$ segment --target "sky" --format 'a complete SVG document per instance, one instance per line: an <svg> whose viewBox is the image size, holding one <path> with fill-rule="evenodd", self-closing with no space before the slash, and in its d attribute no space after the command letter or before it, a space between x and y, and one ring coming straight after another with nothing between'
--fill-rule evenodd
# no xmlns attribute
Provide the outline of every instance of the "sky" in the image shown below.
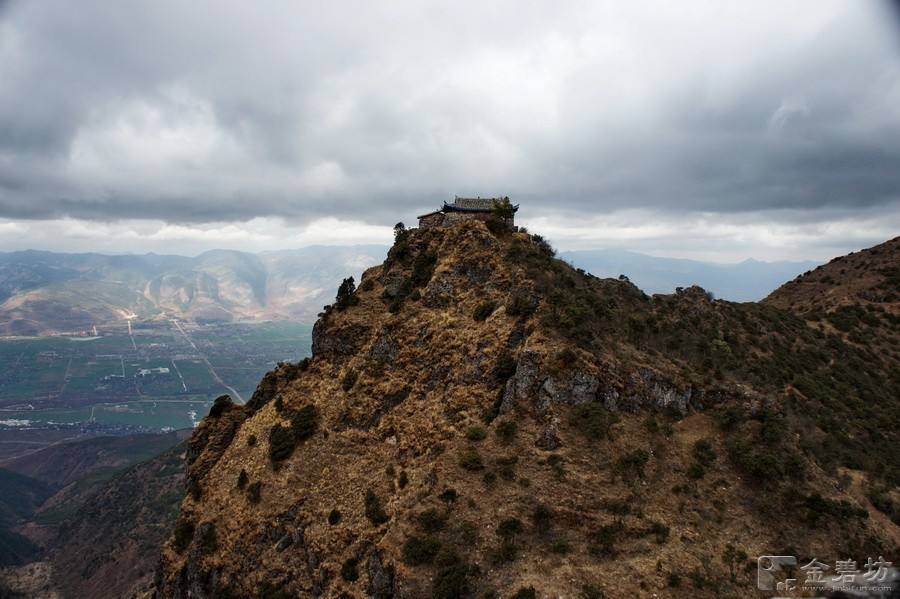
<svg viewBox="0 0 900 599"><path fill-rule="evenodd" d="M31 248L68 251L197 253L214 247L260 251L318 244L389 243L394 222L408 223L457 195L508 195L521 206L517 222L543 234L560 249L623 248L653 254L715 261L825 259L900 235L900 21L887 2L848 0L721 2L413 1L357 2L114 0L0 0L0 251Z"/></svg>

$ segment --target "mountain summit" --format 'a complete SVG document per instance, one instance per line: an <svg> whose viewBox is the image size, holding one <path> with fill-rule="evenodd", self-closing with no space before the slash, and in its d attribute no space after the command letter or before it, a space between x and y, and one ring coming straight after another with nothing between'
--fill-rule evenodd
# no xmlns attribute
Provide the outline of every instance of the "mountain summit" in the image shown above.
<svg viewBox="0 0 900 599"><path fill-rule="evenodd" d="M395 598L515 597L756 596L756 555L789 555L822 561L894 554L900 541L900 430L885 424L900 421L900 355L874 352L821 321L809 321L773 303L739 304L716 300L696 286L668 295L647 296L626 279L597 279L564 263L541 237L490 222L468 221L451 226L399 231L384 263L365 271L358 287L348 278L315 324L312 358L268 373L246 406L222 397L194 433L187 455L187 494L173 535L162 551L157 593L161 597L352 597ZM878 315L877 327L897 327L896 321Z"/></svg>

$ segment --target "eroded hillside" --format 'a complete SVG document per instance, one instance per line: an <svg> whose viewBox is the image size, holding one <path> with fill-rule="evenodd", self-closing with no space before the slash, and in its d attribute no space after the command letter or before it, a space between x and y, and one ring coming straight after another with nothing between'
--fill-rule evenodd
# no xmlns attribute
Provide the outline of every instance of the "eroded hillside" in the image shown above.
<svg viewBox="0 0 900 599"><path fill-rule="evenodd" d="M627 280L595 279L560 262L542 238L467 222L447 229L402 231L383 265L366 270L358 289L346 283L315 326L312 359L269 372L245 407L220 400L194 434L188 453L187 492L173 536L163 549L157 592L160 597L582 597L756 595L754 555L785 552L822 559L895 553L900 540L897 488L900 440L883 419L897 420L900 391L895 357L872 353L775 306L715 301L698 287L649 298Z"/></svg>

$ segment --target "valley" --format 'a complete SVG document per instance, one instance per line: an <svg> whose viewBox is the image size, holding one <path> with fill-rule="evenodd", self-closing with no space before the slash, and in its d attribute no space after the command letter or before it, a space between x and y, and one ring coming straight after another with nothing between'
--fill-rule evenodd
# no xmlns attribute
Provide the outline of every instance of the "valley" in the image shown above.
<svg viewBox="0 0 900 599"><path fill-rule="evenodd" d="M165 431L194 426L205 415L216 396L228 394L237 399L249 397L261 376L281 361L296 361L309 354L311 325L283 321L200 324L170 320L144 322L125 321L96 325L97 336L72 336L0 338L0 459L19 455L60 440L100 434Z"/></svg>

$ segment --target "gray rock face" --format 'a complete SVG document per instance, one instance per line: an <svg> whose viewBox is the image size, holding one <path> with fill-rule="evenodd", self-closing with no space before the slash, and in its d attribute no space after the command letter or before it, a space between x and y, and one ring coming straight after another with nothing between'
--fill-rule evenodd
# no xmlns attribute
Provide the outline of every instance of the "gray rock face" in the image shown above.
<svg viewBox="0 0 900 599"><path fill-rule="evenodd" d="M373 550L370 554L367 563L368 582L367 595L370 599L392 599L397 596L394 572L392 567L383 565L381 554L377 550Z"/></svg>
<svg viewBox="0 0 900 599"><path fill-rule="evenodd" d="M550 451L559 448L562 444L558 434L560 419L554 416L540 431L535 441L535 446L542 449Z"/></svg>
<svg viewBox="0 0 900 599"><path fill-rule="evenodd" d="M642 407L652 407L664 409L675 409L685 414L695 392L691 389L683 390L650 369L644 369L633 372L627 377L625 386L621 390L614 384L587 370L575 368L561 372L548 370L545 357L533 350L526 349L519 353L516 372L506 383L500 408L500 413L509 413L517 405L534 409L541 414L550 411L554 405L576 405L593 401L601 401L608 410L634 412Z"/></svg>
<svg viewBox="0 0 900 599"><path fill-rule="evenodd" d="M314 357L323 357L327 359L339 360L354 355L368 340L369 330L366 326L354 325L341 328L329 328L328 318L320 318L314 326L312 334L312 353Z"/></svg>
<svg viewBox="0 0 900 599"><path fill-rule="evenodd" d="M375 361L390 362L396 359L398 351L398 345L389 331L383 329L379 334L369 353L369 359Z"/></svg>
<svg viewBox="0 0 900 599"><path fill-rule="evenodd" d="M423 305L430 308L437 308L449 306L454 294L454 286L450 275L446 273L439 273L434 275L425 290L422 300Z"/></svg>

